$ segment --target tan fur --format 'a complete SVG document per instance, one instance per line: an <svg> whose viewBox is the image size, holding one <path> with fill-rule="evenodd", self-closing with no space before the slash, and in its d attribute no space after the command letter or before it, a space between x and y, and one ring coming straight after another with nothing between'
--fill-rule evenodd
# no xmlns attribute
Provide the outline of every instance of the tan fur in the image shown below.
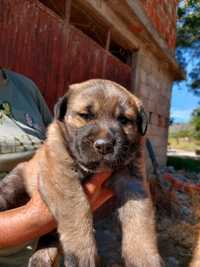
<svg viewBox="0 0 200 267"><path fill-rule="evenodd" d="M97 79L84 82L84 83L72 85L66 95L70 97L67 108L70 112L63 118L62 122L57 119L49 126L46 141L31 160L20 167L20 172L23 177L27 192L30 196L34 190L38 188L44 200L57 221L58 225L58 231L65 259L65 267L96 267L97 252L93 232L93 218L88 200L83 190L75 165L75 160L71 157L67 147L65 135L69 130L73 137L74 130L87 125L87 121L82 118L79 114L85 112L87 107L93 101L92 108L96 115L96 120L100 122L99 131L96 138L103 138L109 134L109 127L114 126L121 111L118 108L120 102L123 107L123 111L126 117L134 121L123 126L123 130L126 135L128 141L135 140L139 145L139 149L133 161L133 168L134 172L131 176L128 170L124 170L113 175L114 182L113 187L121 204L119 211L119 217L122 227L122 256L127 267L161 267L161 261L157 250L155 229L154 222L154 214L151 199L148 192L145 187L145 176L143 151L144 147L144 142L138 131L136 123L136 119L142 108L142 104L138 99L125 89L116 83L110 81ZM126 192L131 181L131 191L127 193ZM92 89L87 92L87 88Z"/></svg>
<svg viewBox="0 0 200 267"><path fill-rule="evenodd" d="M58 121L54 121L50 126L48 130L47 140L30 161L26 163L23 169L23 176L25 180L27 190L30 196L37 186L37 182L39 182L39 189L44 200L45 201L58 222L58 230L63 249L64 255L73 254L79 261L79 265L84 267L95 266L95 259L97 254L96 247L93 235L93 228L92 215L88 201L81 185L77 174L73 168L73 161L64 147L64 142ZM68 264L66 259L65 266L74 266L72 265Z"/></svg>
<svg viewBox="0 0 200 267"><path fill-rule="evenodd" d="M200 265L200 230L198 233L197 239L197 243L195 248L194 251L191 263L190 263L189 267L199 267Z"/></svg>

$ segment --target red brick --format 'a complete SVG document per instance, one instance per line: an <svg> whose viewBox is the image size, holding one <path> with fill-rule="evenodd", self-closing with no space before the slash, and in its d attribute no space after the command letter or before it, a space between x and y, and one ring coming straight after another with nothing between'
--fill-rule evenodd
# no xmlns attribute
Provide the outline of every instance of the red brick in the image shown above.
<svg viewBox="0 0 200 267"><path fill-rule="evenodd" d="M155 18L155 23L158 30L160 30L160 25L161 23L160 18L156 13Z"/></svg>
<svg viewBox="0 0 200 267"><path fill-rule="evenodd" d="M174 48L176 43L175 39L176 23L176 10L178 1L176 0L146 0L142 0L142 3L145 9L147 14L152 22L155 28L160 34L166 42L170 48Z"/></svg>

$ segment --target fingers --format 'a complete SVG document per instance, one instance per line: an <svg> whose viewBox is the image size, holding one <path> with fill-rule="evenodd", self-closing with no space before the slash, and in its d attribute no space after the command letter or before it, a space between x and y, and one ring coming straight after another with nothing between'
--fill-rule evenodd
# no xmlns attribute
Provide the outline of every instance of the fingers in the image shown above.
<svg viewBox="0 0 200 267"><path fill-rule="evenodd" d="M98 191L100 190L103 183L110 177L111 173L111 171L109 171L107 172L99 173L92 177L88 182L84 184L85 191L86 193L89 197L93 195Z"/></svg>
<svg viewBox="0 0 200 267"><path fill-rule="evenodd" d="M99 194L96 198L92 198L90 201L91 206L92 210L93 211L97 210L100 207L107 201L112 198L114 194L113 193L111 190L105 188L103 189L99 192Z"/></svg>
<svg viewBox="0 0 200 267"><path fill-rule="evenodd" d="M37 237L47 233L55 228L56 224L54 219L45 203L43 201L38 191L35 191L30 201L24 206L11 210L0 213L0 247L2 248L20 244L27 241L31 240ZM101 187L111 174L111 172L106 172L99 174L95 175L91 180L84 185L85 190L91 204L92 211L95 211L97 209L113 196L113 194L111 190Z"/></svg>
<svg viewBox="0 0 200 267"><path fill-rule="evenodd" d="M91 178L88 182L84 184L84 188L89 200L91 207L92 211L94 211L98 209L101 206L108 200L113 196L113 192L111 190L102 187L103 183L110 177L111 173L112 172L103 172L105 173L101 173L97 174Z"/></svg>

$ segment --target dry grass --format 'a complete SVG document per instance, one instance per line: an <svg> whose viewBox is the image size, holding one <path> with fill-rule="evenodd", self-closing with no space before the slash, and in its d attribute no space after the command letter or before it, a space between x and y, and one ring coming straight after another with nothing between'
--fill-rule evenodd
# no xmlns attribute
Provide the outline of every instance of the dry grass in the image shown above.
<svg viewBox="0 0 200 267"><path fill-rule="evenodd" d="M179 139L179 141L178 141L174 138L170 137L168 141L170 148L179 149L187 151L195 151L196 149L200 149L200 141L189 140L187 141L183 139Z"/></svg>

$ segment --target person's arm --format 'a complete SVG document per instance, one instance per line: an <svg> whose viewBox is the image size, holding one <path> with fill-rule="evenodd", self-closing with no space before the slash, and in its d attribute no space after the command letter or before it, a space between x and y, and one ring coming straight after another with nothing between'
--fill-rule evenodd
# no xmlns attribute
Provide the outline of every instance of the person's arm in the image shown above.
<svg viewBox="0 0 200 267"><path fill-rule="evenodd" d="M35 192L31 200L25 205L21 207L3 212L0 212L0 248L5 248L22 244L37 237L47 233L54 229L57 226L52 216L47 207L40 197L39 193Z"/></svg>
<svg viewBox="0 0 200 267"><path fill-rule="evenodd" d="M56 223L53 217L45 204L42 200L39 193L35 192L32 197L30 201L24 206L11 210L3 212L0 212L0 248L7 248L12 246L16 246L41 236L51 231L56 227ZM102 184L106 181L111 174L112 173L105 173L99 174L91 178L84 186L85 191L88 196L91 206L92 211L94 211L100 207L104 203L113 196L113 192L105 188L101 188Z"/></svg>

